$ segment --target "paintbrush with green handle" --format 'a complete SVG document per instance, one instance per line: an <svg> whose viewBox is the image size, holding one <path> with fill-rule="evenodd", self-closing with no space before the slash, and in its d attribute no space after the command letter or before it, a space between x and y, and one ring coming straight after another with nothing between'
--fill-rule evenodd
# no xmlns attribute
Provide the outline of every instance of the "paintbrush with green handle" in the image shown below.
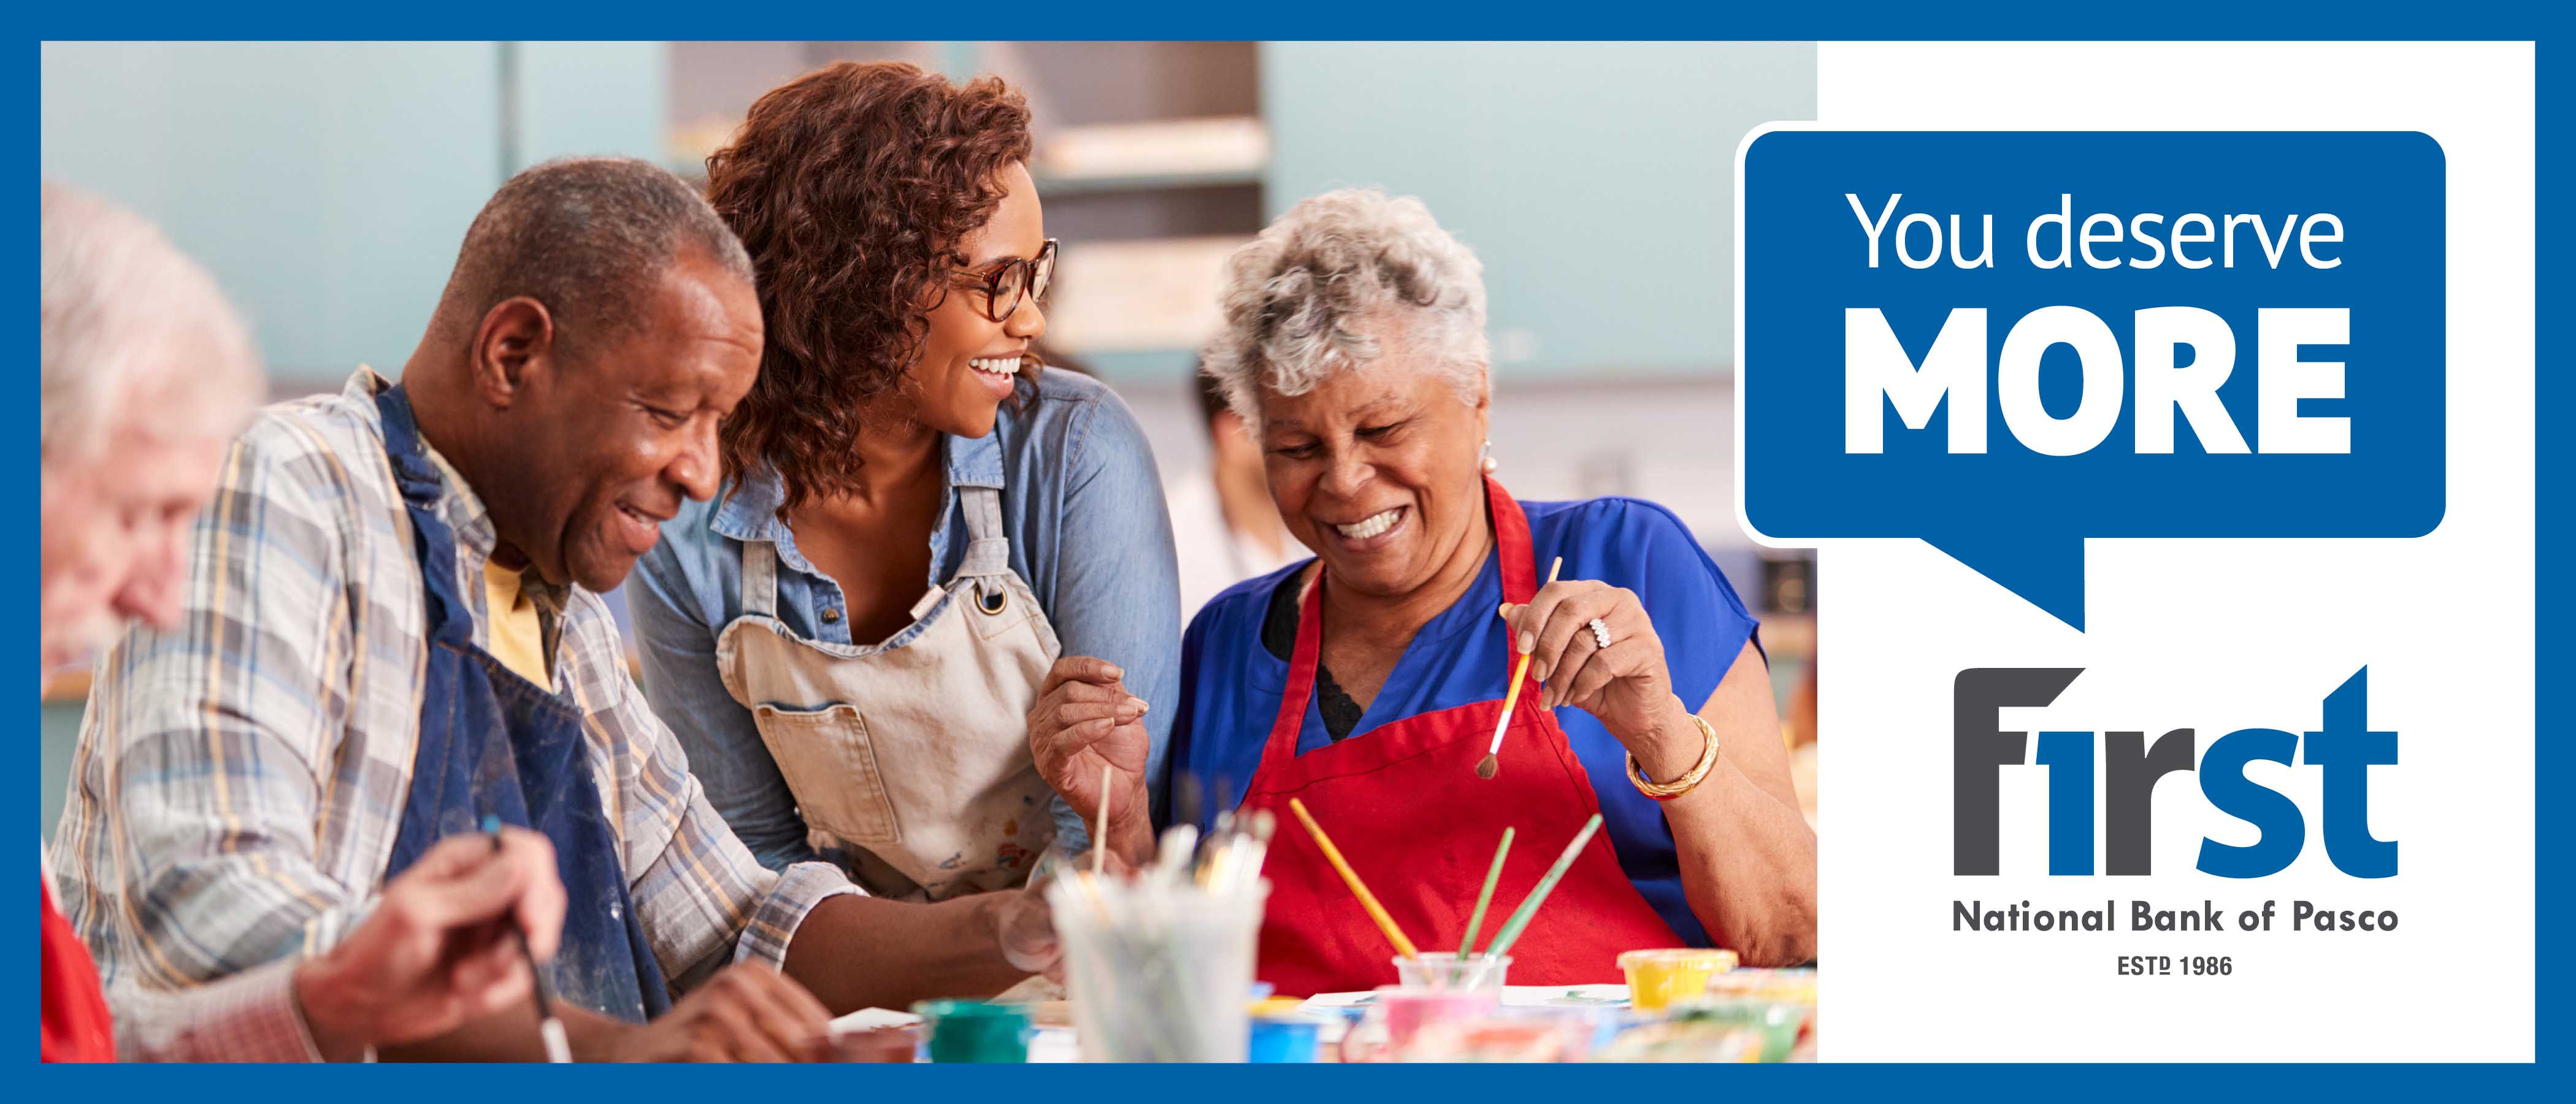
<svg viewBox="0 0 2576 1104"><path fill-rule="evenodd" d="M1595 812L1554 863L1532 892L1509 917L1485 952L1487 959L1498 960L1505 954L1526 928L1535 912L1569 868L1602 823L1602 816Z"/></svg>
<svg viewBox="0 0 2576 1104"><path fill-rule="evenodd" d="M1487 911L1516 830L1508 826L1501 837L1498 847L1460 943L1458 954L1460 961L1470 958L1475 939Z"/></svg>

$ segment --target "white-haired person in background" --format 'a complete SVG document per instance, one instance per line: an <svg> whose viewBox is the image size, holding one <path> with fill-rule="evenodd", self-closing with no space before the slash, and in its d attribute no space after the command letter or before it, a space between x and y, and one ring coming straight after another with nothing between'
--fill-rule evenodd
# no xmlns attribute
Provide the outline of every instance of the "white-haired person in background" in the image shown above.
<svg viewBox="0 0 2576 1104"><path fill-rule="evenodd" d="M207 275L134 214L48 182L41 196L41 650L47 670L83 658L134 618L166 627L178 617L189 541L223 539L193 526L232 444L262 394L262 375L243 326ZM538 956L550 955L565 907L551 848L543 837L513 829L495 847L490 837L453 839L385 888L366 922L326 953L172 992L118 986L113 1001L57 905L53 873L41 868L40 1054L43 1060L305 1061L359 1059L371 1046L426 1038L505 1005L528 1000L531 979L500 919L515 918Z"/></svg>
<svg viewBox="0 0 2576 1104"><path fill-rule="evenodd" d="M1266 574L1311 555L1287 530L1267 492L1262 449L1243 419L1228 406L1221 384L1193 365L1190 376L1209 439L1207 469L1176 475L1164 484L1172 524L1183 612L1191 615L1231 585L1254 576Z"/></svg>
<svg viewBox="0 0 2576 1104"><path fill-rule="evenodd" d="M1631 498L1519 503L1487 474L1490 385L1482 263L1415 199L1344 189L1302 201L1231 258L1222 302L1225 325L1205 350L1205 367L1261 442L1268 489L1292 535L1318 556L1232 587L1197 614L1183 641L1183 696L1172 735L1172 774L1214 789L1214 807L1274 808L1295 794L1371 881L1396 924L1427 947L1456 947L1499 835L1518 829L1494 900L1520 901L1597 810L1604 820L1511 949L1510 981L1546 985L1619 981L1619 951L1689 945L1733 948L1748 965L1810 961L1816 949L1815 835L1799 813L1754 618L1685 526L1659 505ZM1314 847L1285 839L1270 850L1260 975L1288 993L1354 990L1395 980L1386 945ZM1494 764L1487 764L1514 662L1533 659Z"/></svg>

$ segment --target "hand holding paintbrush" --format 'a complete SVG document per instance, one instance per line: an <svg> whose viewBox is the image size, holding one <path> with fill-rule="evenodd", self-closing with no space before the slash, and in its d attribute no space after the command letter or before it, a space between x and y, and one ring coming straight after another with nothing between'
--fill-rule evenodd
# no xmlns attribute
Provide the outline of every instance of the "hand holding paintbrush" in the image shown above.
<svg viewBox="0 0 2576 1104"><path fill-rule="evenodd" d="M531 976L534 1009L539 1022L540 1039L548 1062L559 1064L572 1062L566 1028L553 1012L553 987L549 976L541 967L526 932L514 917L508 921L511 939L516 943L525 967ZM495 854L501 853L505 845L498 816L486 815L481 823L482 830L491 836L491 846Z"/></svg>
<svg viewBox="0 0 2576 1104"><path fill-rule="evenodd" d="M1476 774L1481 779L1489 780L1497 776L1499 768L1499 753L1534 655L1533 649L1515 640L1521 655L1514 666L1512 676L1487 754L1476 765ZM1547 579L1540 589L1555 583L1564 561L1561 556L1553 559ZM1522 638L1531 635L1524 631Z"/></svg>
<svg viewBox="0 0 2576 1104"><path fill-rule="evenodd" d="M524 932L542 954L553 949L567 906L552 849L542 836L510 829L504 838L464 832L436 843L384 886L365 920L328 950L297 963L291 976L295 1000L318 1054L331 1061L357 1060L371 1047L383 1052L449 1034L469 1022L526 1004L531 980L513 932Z"/></svg>
<svg viewBox="0 0 2576 1104"><path fill-rule="evenodd" d="M1094 845L1117 851L1117 857L1132 867L1149 860L1157 843L1149 817L1144 780L1151 743L1143 720L1150 705L1125 689L1123 668L1096 657L1067 655L1049 668L1036 703L1026 715L1032 759L1042 779L1069 804L1095 824ZM1102 815L1114 806L1117 814L1090 816L1095 807Z"/></svg>
<svg viewBox="0 0 2576 1104"><path fill-rule="evenodd" d="M1521 661L1536 678L1537 708L1551 711L1569 706L1584 710L1634 755L1649 780L1669 780L1704 772L1693 767L1715 761L1715 735L1692 715L1692 707L1676 696L1666 652L1655 622L1635 592L1600 581L1575 578L1555 582L1553 574L1525 606L1504 605L1499 613L1513 628L1513 648L1522 650Z"/></svg>

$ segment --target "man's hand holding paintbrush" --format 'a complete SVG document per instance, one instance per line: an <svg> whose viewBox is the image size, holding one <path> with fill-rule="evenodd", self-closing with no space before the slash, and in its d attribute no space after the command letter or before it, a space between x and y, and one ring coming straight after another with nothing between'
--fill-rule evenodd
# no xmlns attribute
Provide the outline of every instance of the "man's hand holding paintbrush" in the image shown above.
<svg viewBox="0 0 2576 1104"><path fill-rule="evenodd" d="M533 982L511 925L525 932L530 951L541 961L552 956L567 907L552 847L542 835L506 828L498 837L468 834L440 842L388 885L366 920L340 944L296 968L294 983L299 1005L317 1050L328 1060L355 1060L369 1048L424 1040L528 1001Z"/></svg>

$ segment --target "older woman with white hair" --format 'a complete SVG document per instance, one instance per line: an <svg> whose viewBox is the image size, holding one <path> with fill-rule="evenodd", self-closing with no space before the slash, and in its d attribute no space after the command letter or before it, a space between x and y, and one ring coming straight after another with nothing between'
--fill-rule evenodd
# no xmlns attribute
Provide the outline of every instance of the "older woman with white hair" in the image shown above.
<svg viewBox="0 0 2576 1104"><path fill-rule="evenodd" d="M1223 300L1225 327L1206 349L1206 366L1263 444L1268 488L1290 531L1318 556L1227 590L1189 625L1164 807L1280 808L1296 796L1331 835L1398 926L1426 949L1458 945L1503 829L1517 828L1483 933L1489 937L1596 812L1604 819L1511 949L1510 981L1551 985L1618 980L1620 951L1680 946L1730 947L1749 965L1807 962L1816 945L1815 836L1798 811L1753 617L1686 528L1665 508L1633 498L1519 503L1491 478L1486 434L1491 402L1482 264L1415 199L1347 189L1304 200L1231 258ZM1388 943L1303 832L1272 845L1260 976L1286 992L1349 990L1395 980ZM1513 666L1526 654L1529 679L1498 738Z"/></svg>

